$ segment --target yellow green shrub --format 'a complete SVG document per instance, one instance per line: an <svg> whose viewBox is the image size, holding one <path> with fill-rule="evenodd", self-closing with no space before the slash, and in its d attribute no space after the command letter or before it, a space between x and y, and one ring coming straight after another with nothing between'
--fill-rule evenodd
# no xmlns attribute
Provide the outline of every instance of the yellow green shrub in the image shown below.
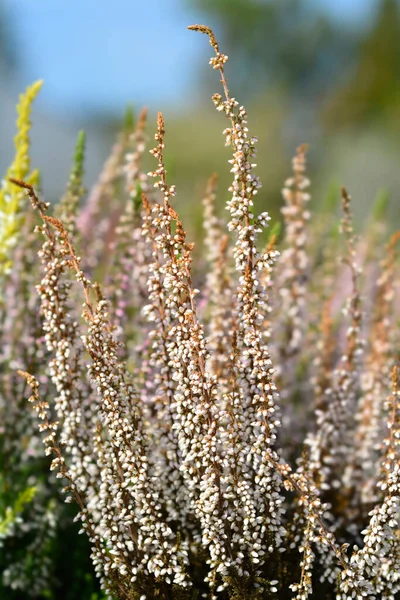
<svg viewBox="0 0 400 600"><path fill-rule="evenodd" d="M18 187L8 181L10 177L17 179L28 179L32 185L36 185L38 178L38 171L31 172L29 152L30 148L30 141L29 134L31 126L30 116L32 104L42 85L42 81L37 81L26 89L25 93L21 94L17 109L17 133L14 139L15 149L15 157L7 172L0 189L0 280L10 271L12 262L12 250L16 245L23 218L22 204L26 202L24 195Z"/></svg>

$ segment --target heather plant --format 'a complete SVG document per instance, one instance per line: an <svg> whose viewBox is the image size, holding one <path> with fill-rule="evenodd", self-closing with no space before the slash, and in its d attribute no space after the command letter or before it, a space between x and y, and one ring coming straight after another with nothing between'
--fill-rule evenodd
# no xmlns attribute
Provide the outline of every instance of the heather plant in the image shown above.
<svg viewBox="0 0 400 600"><path fill-rule="evenodd" d="M62 479L66 504L75 504L75 521L87 539L93 567L105 597L122 600L178 599L369 598L395 600L400 592L399 479L400 399L398 361L398 321L396 247L399 237L372 223L360 238L354 232L350 194L342 188L340 237L333 233L331 214L310 218L305 145L297 148L292 173L283 186L283 233L268 228L270 215L255 208L260 181L255 172L257 139L248 132L246 111L229 92L224 68L227 61L209 27L196 25L189 28L207 35L214 52L209 64L220 74L223 94L213 95L214 107L226 118L225 143L232 151L227 221L217 213L218 176L211 176L204 194L204 272L193 265L193 247L175 207L175 186L169 181L165 160L166 124L158 113L152 172L143 168L147 140L145 111L120 134L97 183L82 208L84 136L80 133L67 191L53 211L26 178L11 173L6 185L28 195L33 208L23 224L25 234L12 250L13 268L5 274L1 367L2 444L5 463L1 473L8 494L0 521L0 533L8 543L3 586L16 587L29 597L50 597L57 582L52 552L62 541L60 526L69 517L56 480ZM29 400L37 416L39 434L24 404L26 382L32 391ZM26 557L35 556L37 564L30 568L13 554L13 539ZM45 478L45 460L39 450L41 436L53 476Z"/></svg>
<svg viewBox="0 0 400 600"><path fill-rule="evenodd" d="M24 409L24 386L16 370L23 368L32 370L46 386L48 381L47 364L50 359L43 344L43 328L40 313L40 299L34 290L39 278L37 255L41 243L33 231L37 217L27 209L26 195L8 180L3 184L5 206L10 207L11 197L14 212L8 209L9 221L19 223L12 236L4 246L8 253L4 260L13 268L7 268L2 275L2 296L0 304L1 333L0 364L0 458L0 597L16 600L22 597L53 598L63 587L63 581L71 580L68 572L74 572L77 585L69 584L71 595L64 593L63 598L71 600L75 597L73 592L86 591L87 598L97 590L87 557L88 551L86 540L78 539L74 544L74 550L67 549L79 530L71 522L74 516L72 509L63 503L57 479L48 477L46 460L43 456L41 440L36 428ZM8 174L23 176L28 175L29 159L28 117L29 113L29 95L22 97L18 112L16 144L18 156ZM79 136L75 160L66 194L60 204L60 208L68 202L72 209L71 196L81 188L83 137Z"/></svg>

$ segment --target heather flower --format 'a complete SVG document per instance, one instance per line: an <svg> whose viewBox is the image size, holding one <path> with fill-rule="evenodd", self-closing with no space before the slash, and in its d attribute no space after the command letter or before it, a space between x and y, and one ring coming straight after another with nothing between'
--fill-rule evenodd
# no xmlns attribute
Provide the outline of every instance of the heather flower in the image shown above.
<svg viewBox="0 0 400 600"><path fill-rule="evenodd" d="M29 183L13 176L7 184L20 199L25 190L34 209L25 219L21 245L11 250L13 269L4 281L7 306L1 305L0 440L5 459L0 475L0 536L5 558L1 586L35 598L54 585L52 549L60 542L59 523L65 520L65 504L75 504L75 519L88 543L93 568L105 597L115 600L189 600L198 597L216 600L396 598L400 592L399 483L399 386L396 354L398 309L395 302L397 234L391 238L385 259L378 265L379 252L367 251L355 236L349 195L343 188L341 228L346 247L344 260L338 263L339 243L335 235L327 253L321 249L321 224L314 225L306 208L308 180L305 175L305 146L300 146L293 161L293 175L283 185L285 233L281 244L274 226L267 236L270 216L256 201L261 182L256 173L257 140L248 130L246 109L230 94L225 74L227 59L210 28L198 24L189 28L206 34L215 53L209 63L220 75L223 93L213 94L214 107L228 119L224 141L231 150L228 219L216 215L217 177L211 176L204 196L204 273L195 270L193 248L177 210L177 191L166 170L166 123L158 113L152 172L144 172L146 110L141 113L135 130L129 125L120 136L85 209L78 206L83 192L84 137L80 134L67 190L54 212ZM25 562L12 554L14 541L34 555L34 582ZM38 422L37 432L23 407L25 382L31 389L30 401ZM42 440L52 475L45 485L39 448ZM63 480L63 497L55 492L58 480ZM385 398L392 370L392 394ZM342 315L336 308L345 299ZM369 230L363 239L375 239Z"/></svg>

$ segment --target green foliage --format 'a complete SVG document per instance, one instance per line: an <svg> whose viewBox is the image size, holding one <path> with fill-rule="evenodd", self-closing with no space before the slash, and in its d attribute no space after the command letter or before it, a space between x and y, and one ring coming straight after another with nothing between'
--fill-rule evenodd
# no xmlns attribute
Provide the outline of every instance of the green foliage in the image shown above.
<svg viewBox="0 0 400 600"><path fill-rule="evenodd" d="M60 202L56 212L57 216L62 219L71 234L75 235L75 227L74 223L80 200L85 191L83 185L85 150L85 134L82 130L78 135L73 159L73 163L68 182L66 191Z"/></svg>
<svg viewBox="0 0 400 600"><path fill-rule="evenodd" d="M273 241L278 240L282 230L282 224L280 221L276 221L272 227L269 233L268 240L268 245Z"/></svg>
<svg viewBox="0 0 400 600"><path fill-rule="evenodd" d="M84 174L84 168L85 146L85 131L79 132L76 144L73 167L70 178L70 185L73 191L77 190L79 192L81 188Z"/></svg>
<svg viewBox="0 0 400 600"><path fill-rule="evenodd" d="M12 507L7 507L3 518L0 518L0 538L6 536L10 528L15 522L17 518L22 512L27 504L31 503L37 491L35 487L29 487L19 493L15 502Z"/></svg>

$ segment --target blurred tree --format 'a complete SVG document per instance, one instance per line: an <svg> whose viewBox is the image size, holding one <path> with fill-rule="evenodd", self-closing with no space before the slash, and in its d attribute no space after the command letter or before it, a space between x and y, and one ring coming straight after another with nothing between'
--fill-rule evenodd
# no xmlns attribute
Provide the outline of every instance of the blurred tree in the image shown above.
<svg viewBox="0 0 400 600"><path fill-rule="evenodd" d="M210 14L212 23L218 28L216 32L223 48L235 61L235 80L246 89L246 85L251 79L251 92L254 93L254 82L258 80L260 88L267 85L282 86L289 92L315 93L333 84L336 74L342 67L344 57L349 57L356 41L356 36L343 28L338 28L325 16L304 0L186 0Z"/></svg>
<svg viewBox="0 0 400 600"><path fill-rule="evenodd" d="M371 122L381 125L391 125L398 122L400 114L400 9L398 0L379 0L375 18L372 25L363 38L358 48L356 63L350 74L348 80L327 103L324 113L324 122L328 127L349 126L364 126Z"/></svg>

